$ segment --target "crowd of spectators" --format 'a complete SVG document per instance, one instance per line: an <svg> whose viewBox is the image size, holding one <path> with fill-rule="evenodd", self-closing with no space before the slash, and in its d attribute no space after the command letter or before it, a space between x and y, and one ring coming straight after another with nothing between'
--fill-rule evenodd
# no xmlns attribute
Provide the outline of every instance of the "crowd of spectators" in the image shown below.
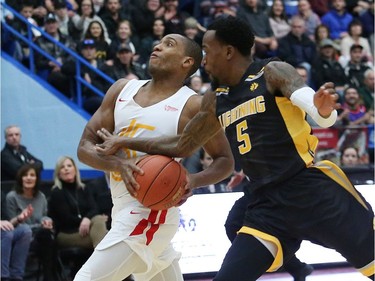
<svg viewBox="0 0 375 281"><path fill-rule="evenodd" d="M306 68L308 85L315 89L328 80L336 83L337 91L342 94L346 86L355 86L362 96L360 88L364 87L364 71L374 68L374 5L373 0L350 1L340 0L321 1L317 0L299 0L296 6L290 5L296 1L280 0L269 1L263 0L132 0L49 0L44 1L28 0L6 0L5 2L16 10L29 21L42 28L55 39L84 57L95 68L99 69L115 80L122 78L149 79L147 62L154 45L165 35L171 33L183 34L201 43L202 37L207 27L216 17L230 15L242 18L250 25L255 35L254 58L263 58L276 56L296 67ZM36 44L57 60L59 65L37 53L36 72L71 99L75 99L75 87L69 81L73 72L66 73L67 55L59 48L48 42L38 31L33 29L33 35ZM28 64L29 47L20 40L15 40L14 49L8 41L15 39L5 35L2 44L3 49L24 63ZM105 93L110 84L91 71L83 68L81 75L83 79ZM94 113L101 98L95 99L89 89L83 89L84 107L89 113ZM27 33L26 24L7 13L5 20L23 35ZM95 58L86 58L82 47L89 40L94 40ZM202 78L203 83L210 83L202 67L197 74Z"/></svg>

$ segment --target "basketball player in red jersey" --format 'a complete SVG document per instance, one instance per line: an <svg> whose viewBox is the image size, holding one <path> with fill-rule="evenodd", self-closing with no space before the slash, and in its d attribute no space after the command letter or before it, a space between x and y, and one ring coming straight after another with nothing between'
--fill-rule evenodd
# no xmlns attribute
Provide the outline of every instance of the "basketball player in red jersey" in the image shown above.
<svg viewBox="0 0 375 281"><path fill-rule="evenodd" d="M177 34L166 35L154 48L149 61L149 71L152 76L152 80L129 80L121 79L113 84L106 94L102 104L86 125L78 149L78 157L84 163L96 169L111 172L110 183L113 204L111 229L94 251L92 255L76 275L74 281L103 280L118 281L132 274L136 280L153 281L165 280L172 281L184 281L178 264L179 254L175 252L170 242L178 229L179 221L179 212L177 207L159 211L149 209L143 206L128 192L127 188L136 188L138 185L134 178L128 179L133 172L143 173L134 163L145 153L126 149L121 150L115 155L105 156L96 152L95 145L102 141L96 132L103 128L119 136L133 138L170 136L181 134L187 123L199 110L201 103L201 97L184 85L184 81L199 68L202 58L202 49L194 41ZM212 182L217 182L229 176L234 168L234 160L227 140L222 129L214 139L206 143L204 147L214 160L210 168L196 174L188 175L188 184L193 188L206 185ZM185 186L181 187L185 192Z"/></svg>
<svg viewBox="0 0 375 281"><path fill-rule="evenodd" d="M180 156L188 155L212 138L224 128L236 161L250 181L245 188L250 195L243 225L233 242L214 281L255 281L266 271L274 271L291 258L298 249L302 240L308 240L337 251L357 270L372 280L374 276L374 212L369 204L354 187L342 170L330 161L314 162L314 154L319 140L311 133L311 128L305 119L307 112L320 127L329 127L335 123L339 105L333 83L325 83L316 91L307 86L292 66L275 58L253 61L251 51L254 41L254 36L249 26L237 17L217 18L208 28L203 39L204 67L211 77L216 90L205 94L200 112L189 123L181 136L146 140L110 137L104 130L97 133L107 140L96 149L103 154L112 153L122 146L155 154L164 154L170 156Z"/></svg>

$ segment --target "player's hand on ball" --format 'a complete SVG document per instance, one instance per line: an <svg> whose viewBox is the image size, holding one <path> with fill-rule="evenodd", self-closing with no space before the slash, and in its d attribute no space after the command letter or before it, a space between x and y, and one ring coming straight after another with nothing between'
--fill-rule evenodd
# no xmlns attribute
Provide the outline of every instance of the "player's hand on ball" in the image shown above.
<svg viewBox="0 0 375 281"><path fill-rule="evenodd" d="M193 194L192 190L193 190L192 186L191 185L190 177L191 175L187 173L186 182L185 181L181 187L183 190L184 194L179 202L176 206L180 206L186 202L188 198L192 196Z"/></svg>
<svg viewBox="0 0 375 281"><path fill-rule="evenodd" d="M100 144L96 144L96 151L101 154L106 155L112 155L116 153L118 151L120 147L119 143L120 137L116 135L111 134L109 131L104 128L101 129L97 131L97 135L104 141Z"/></svg>
<svg viewBox="0 0 375 281"><path fill-rule="evenodd" d="M133 158L131 159L124 159L122 160L122 164L120 166L120 171L119 171L127 189L131 196L136 197L137 195L137 190L139 189L139 185L137 181L135 179L135 174L138 174L143 175L144 171L139 167L136 164L140 158Z"/></svg>

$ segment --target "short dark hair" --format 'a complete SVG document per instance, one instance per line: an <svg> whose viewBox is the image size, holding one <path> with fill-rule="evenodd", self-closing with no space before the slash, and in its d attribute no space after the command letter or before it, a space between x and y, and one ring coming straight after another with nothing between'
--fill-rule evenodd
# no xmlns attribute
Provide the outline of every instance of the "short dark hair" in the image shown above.
<svg viewBox="0 0 375 281"><path fill-rule="evenodd" d="M201 64L203 57L202 50L199 44L193 40L189 38L184 36L185 42L186 42L185 47L185 51L186 55L191 57L194 59L194 63L189 72L187 78L189 77L197 71Z"/></svg>
<svg viewBox="0 0 375 281"><path fill-rule="evenodd" d="M220 16L208 26L207 30L212 30L216 31L215 35L216 39L222 42L233 46L238 49L240 53L244 56L249 56L251 53L251 49L254 44L254 35L250 27L246 22L239 18L231 16Z"/></svg>

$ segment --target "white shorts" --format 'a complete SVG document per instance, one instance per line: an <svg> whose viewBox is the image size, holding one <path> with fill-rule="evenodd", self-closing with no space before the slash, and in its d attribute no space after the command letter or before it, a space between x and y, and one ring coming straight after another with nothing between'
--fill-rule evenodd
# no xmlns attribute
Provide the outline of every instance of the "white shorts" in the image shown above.
<svg viewBox="0 0 375 281"><path fill-rule="evenodd" d="M167 210L158 211L149 209L140 204L137 200L129 196L117 198L113 198L112 222L112 226L110 230L100 243L97 245L96 250L99 251L106 249L122 241L128 244L131 249L145 262L147 268L145 272L133 274L137 279L144 280L148 280L171 264L176 259L180 259L180 254L173 249L171 241L178 229L179 223L179 209L174 207Z"/></svg>

